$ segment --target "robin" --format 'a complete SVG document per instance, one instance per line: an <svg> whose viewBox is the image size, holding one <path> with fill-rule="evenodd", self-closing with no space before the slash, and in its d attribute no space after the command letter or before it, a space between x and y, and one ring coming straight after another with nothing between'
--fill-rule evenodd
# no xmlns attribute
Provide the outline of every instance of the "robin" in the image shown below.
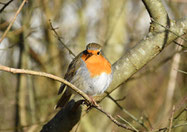
<svg viewBox="0 0 187 132"><path fill-rule="evenodd" d="M112 71L111 64L106 58L103 54L101 50L101 46L99 44L95 43L90 43L86 46L86 50L85 50L75 57L71 63L70 64L64 78L65 79L73 84L78 88L84 92L90 97L103 93L108 87L112 80ZM62 93L63 93L61 97L57 103L56 108L65 106L69 100L73 92L70 87L65 89L66 85L62 84L59 90L58 95Z"/></svg>

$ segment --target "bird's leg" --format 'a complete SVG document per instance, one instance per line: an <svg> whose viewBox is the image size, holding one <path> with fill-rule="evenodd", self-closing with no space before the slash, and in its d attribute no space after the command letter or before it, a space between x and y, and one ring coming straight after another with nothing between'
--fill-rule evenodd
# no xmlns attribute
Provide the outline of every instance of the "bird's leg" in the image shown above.
<svg viewBox="0 0 187 132"><path fill-rule="evenodd" d="M93 96L89 96L90 100L90 104L89 102L85 102L85 103L87 106L88 107L87 110L88 111L93 107L99 107L99 106L96 102L92 97Z"/></svg>
<svg viewBox="0 0 187 132"><path fill-rule="evenodd" d="M91 101L91 106L95 106L98 107L99 106L95 100L94 100L92 96L89 96L89 97Z"/></svg>

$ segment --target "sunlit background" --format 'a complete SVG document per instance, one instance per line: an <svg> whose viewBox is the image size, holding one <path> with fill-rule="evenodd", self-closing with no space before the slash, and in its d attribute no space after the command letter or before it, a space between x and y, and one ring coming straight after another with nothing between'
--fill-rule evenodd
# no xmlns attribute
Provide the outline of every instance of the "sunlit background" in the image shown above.
<svg viewBox="0 0 187 132"><path fill-rule="evenodd" d="M50 22L59 35L59 37L66 46L76 55L80 52L85 49L86 44L93 42L100 43L103 47L103 51L106 57L113 63L119 59L124 53L132 48L149 32L150 18L143 4L140 0L48 0L30 0L24 6L7 35L0 45L0 64L11 67L46 72L62 77L64 76L68 65L74 57L68 51L58 39L51 29ZM175 111L174 116L178 115L187 105L187 75L182 73L177 72L177 69L187 71L186 51L181 51L179 46L173 43L165 49L165 50L130 79L111 94L112 97L117 100L123 98L118 102L125 110L121 110L111 99L107 98L100 104L104 110L111 114L122 123L127 123L116 117L119 115L136 128L140 130L147 130L139 123L143 123L150 130L154 130L168 126L168 122L171 116L173 106L175 106ZM56 112L54 107L58 99L57 93L60 83L54 81L46 78L33 76L13 74L5 72L0 72L0 131L4 132L15 131L15 125L19 131L31 132L41 130L42 126L54 116ZM124 132L125 130L112 123L105 115L93 109L89 113L82 116L81 121L74 127L73 132ZM187 1L183 0L162 0L171 19L178 20L183 17L187 16ZM8 5L4 11L0 13L0 37L4 33L11 19L15 14L22 1L14 0ZM174 125L187 122L187 112L183 112L178 118L173 121ZM183 132L187 131L187 125L173 130L179 132ZM9 0L1 0L0 7L1 9L5 3ZM176 42L185 45L187 44L182 40ZM125 112L126 109L131 114L129 115ZM175 51L180 51L178 54Z"/></svg>

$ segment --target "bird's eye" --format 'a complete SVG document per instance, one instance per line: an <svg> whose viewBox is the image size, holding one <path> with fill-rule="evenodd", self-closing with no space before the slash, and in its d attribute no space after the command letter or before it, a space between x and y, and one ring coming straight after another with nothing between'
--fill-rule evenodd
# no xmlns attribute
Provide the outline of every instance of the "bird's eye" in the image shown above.
<svg viewBox="0 0 187 132"><path fill-rule="evenodd" d="M98 50L97 55L100 55L100 51L99 52Z"/></svg>

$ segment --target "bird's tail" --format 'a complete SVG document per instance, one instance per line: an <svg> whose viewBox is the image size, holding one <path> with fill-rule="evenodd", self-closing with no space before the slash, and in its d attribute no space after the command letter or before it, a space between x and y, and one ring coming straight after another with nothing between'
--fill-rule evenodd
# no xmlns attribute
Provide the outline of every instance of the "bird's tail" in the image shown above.
<svg viewBox="0 0 187 132"><path fill-rule="evenodd" d="M56 106L55 107L56 110L58 107L64 107L68 102L72 94L71 93L69 89L67 88L61 97L58 101Z"/></svg>

